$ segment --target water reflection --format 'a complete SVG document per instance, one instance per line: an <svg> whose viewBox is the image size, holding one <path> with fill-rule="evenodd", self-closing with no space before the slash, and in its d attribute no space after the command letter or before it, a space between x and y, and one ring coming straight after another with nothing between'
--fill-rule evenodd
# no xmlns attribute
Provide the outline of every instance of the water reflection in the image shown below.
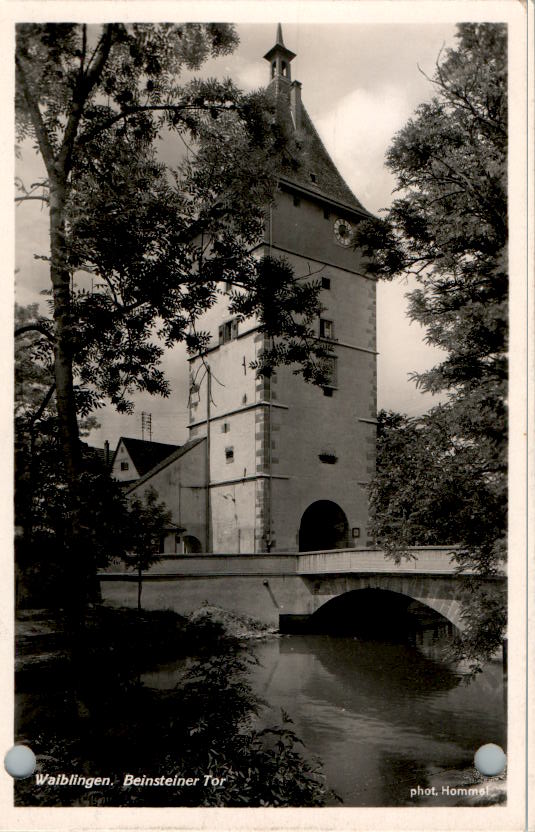
<svg viewBox="0 0 535 832"><path fill-rule="evenodd" d="M426 787L431 776L448 769L464 768L471 764L474 750L486 741L505 745L501 668L499 663L491 665L469 685L464 685L454 667L425 655L414 646L332 635L294 635L256 645L255 649L261 664L254 672L254 688L272 707L262 716L265 724L277 718L282 706L294 721L297 734L303 739L309 752L323 758L328 785L343 798L345 805L363 806L412 805L408 789L417 785Z"/></svg>

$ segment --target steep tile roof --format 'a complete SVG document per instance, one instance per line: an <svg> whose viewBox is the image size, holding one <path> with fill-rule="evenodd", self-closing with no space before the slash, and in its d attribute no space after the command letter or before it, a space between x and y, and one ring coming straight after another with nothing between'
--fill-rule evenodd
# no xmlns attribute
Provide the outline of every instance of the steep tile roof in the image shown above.
<svg viewBox="0 0 535 832"><path fill-rule="evenodd" d="M121 437L118 444L122 441L140 476L144 476L147 472L168 456L180 448L180 446L125 437Z"/></svg>
<svg viewBox="0 0 535 832"><path fill-rule="evenodd" d="M292 116L289 93L279 88L277 99L277 114L286 129L295 138L296 152L291 164L287 164L283 172L283 180L299 185L316 194L345 204L350 208L365 215L369 214L346 183L328 152L313 123L304 105L301 103L301 112L300 125L296 128Z"/></svg>
<svg viewBox="0 0 535 832"><path fill-rule="evenodd" d="M263 57L269 61L276 57L272 78L267 88L268 95L274 98L278 121L283 127L285 132L295 140L295 152L284 168L282 180L305 188L310 192L326 199L341 203L351 210L366 216L371 216L353 193L338 170L319 135L301 99L301 84L297 81L291 82L289 72L287 78L280 74L280 57L284 59L288 66L296 54L285 48L280 23L277 28L276 45Z"/></svg>
<svg viewBox="0 0 535 832"><path fill-rule="evenodd" d="M150 469L136 481L131 483L128 488L125 489L126 493L136 488L153 477L157 473L183 456L195 446L206 440L206 437L202 436L189 441L181 446L175 446L175 451L164 458Z"/></svg>

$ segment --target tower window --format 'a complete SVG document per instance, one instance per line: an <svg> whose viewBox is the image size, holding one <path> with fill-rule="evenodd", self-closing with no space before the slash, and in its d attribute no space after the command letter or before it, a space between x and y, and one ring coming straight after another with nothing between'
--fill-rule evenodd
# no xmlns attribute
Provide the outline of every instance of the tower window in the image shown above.
<svg viewBox="0 0 535 832"><path fill-rule="evenodd" d="M283 77L287 77L287 66L286 62L282 61L281 64L281 72L283 76Z"/></svg>
<svg viewBox="0 0 535 832"><path fill-rule="evenodd" d="M333 356L330 356L324 359L327 379L323 389L324 395L332 395L332 389L337 387L337 357ZM331 392L326 392L327 390L331 390Z"/></svg>
<svg viewBox="0 0 535 832"><path fill-rule="evenodd" d="M125 471L129 470L129 463L125 461L122 461L120 465L120 467L121 471Z"/></svg>
<svg viewBox="0 0 535 832"><path fill-rule="evenodd" d="M310 173L310 178L312 183L316 183L317 179L317 178L315 173Z"/></svg>
<svg viewBox="0 0 535 832"><path fill-rule="evenodd" d="M219 326L219 344L221 345L237 338L238 334L238 322L237 318L233 318Z"/></svg>
<svg viewBox="0 0 535 832"><path fill-rule="evenodd" d="M225 456L227 463L233 462L234 460L234 451L233 447L226 447L225 450Z"/></svg>
<svg viewBox="0 0 535 832"><path fill-rule="evenodd" d="M298 196L294 196L293 198L293 202L294 206L299 206L301 201L299 197Z"/></svg>
<svg viewBox="0 0 535 832"><path fill-rule="evenodd" d="M328 209L324 209L323 213L324 219L329 220L330 218L330 213Z"/></svg>
<svg viewBox="0 0 535 832"><path fill-rule="evenodd" d="M328 339L329 340L333 340L334 336L334 325L332 321L327 319L320 318L319 325L319 332L320 338Z"/></svg>
<svg viewBox="0 0 535 832"><path fill-rule="evenodd" d="M228 433L230 430L230 423L228 422L223 422L221 426L221 432L224 433Z"/></svg>
<svg viewBox="0 0 535 832"><path fill-rule="evenodd" d="M322 277L321 280L321 288L326 290L330 290L331 286L331 282L330 278L326 277Z"/></svg>
<svg viewBox="0 0 535 832"><path fill-rule="evenodd" d="M272 79L275 75L276 71L276 61L273 61L271 67L271 75Z"/></svg>

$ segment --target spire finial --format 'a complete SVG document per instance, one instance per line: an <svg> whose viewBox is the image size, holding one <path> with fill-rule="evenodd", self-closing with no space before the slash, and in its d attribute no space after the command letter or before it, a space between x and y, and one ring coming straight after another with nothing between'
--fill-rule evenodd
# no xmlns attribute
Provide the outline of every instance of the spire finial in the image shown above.
<svg viewBox="0 0 535 832"><path fill-rule="evenodd" d="M271 81L281 80L285 83L291 83L290 63L296 55L291 50L287 49L284 44L281 24L278 22L276 34L276 43L263 57L271 63L271 73L270 75Z"/></svg>

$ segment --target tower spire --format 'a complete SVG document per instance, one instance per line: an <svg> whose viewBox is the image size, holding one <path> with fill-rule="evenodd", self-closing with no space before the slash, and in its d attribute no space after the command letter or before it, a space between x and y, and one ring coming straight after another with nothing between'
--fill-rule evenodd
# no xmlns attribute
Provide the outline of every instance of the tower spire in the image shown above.
<svg viewBox="0 0 535 832"><path fill-rule="evenodd" d="M263 56L270 64L270 81L275 83L278 92L281 83L291 83L291 76L290 63L296 55L284 45L281 23L277 24L276 39L276 44Z"/></svg>

